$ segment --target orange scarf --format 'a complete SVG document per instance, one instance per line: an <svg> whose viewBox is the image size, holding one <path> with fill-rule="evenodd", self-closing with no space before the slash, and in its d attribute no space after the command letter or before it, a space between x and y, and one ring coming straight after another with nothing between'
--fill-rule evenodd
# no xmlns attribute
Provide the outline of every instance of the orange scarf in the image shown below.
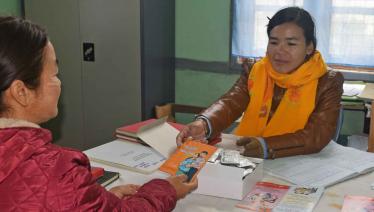
<svg viewBox="0 0 374 212"><path fill-rule="evenodd" d="M234 133L241 136L256 136L265 137L284 134L291 133L304 128L307 121L315 106L316 91L319 78L326 73L326 66L319 52L317 50L311 59L303 64L295 71L289 74L278 73L273 68L267 56L256 63L251 70L248 80L248 87L250 98L250 102L239 125ZM274 88L274 83L283 88L287 89L278 107L269 122L267 121L270 113Z"/></svg>

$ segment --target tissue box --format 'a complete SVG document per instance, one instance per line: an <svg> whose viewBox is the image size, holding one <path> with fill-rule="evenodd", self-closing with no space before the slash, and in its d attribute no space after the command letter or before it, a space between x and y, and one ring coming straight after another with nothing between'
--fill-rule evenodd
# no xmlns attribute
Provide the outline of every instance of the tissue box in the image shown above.
<svg viewBox="0 0 374 212"><path fill-rule="evenodd" d="M197 189L193 192L195 193L220 197L232 199L241 200L246 196L255 184L263 178L263 161L259 160L260 162L252 173L247 175L243 180L244 169L232 166L226 166L219 163L206 163L202 170L199 171L198 178L199 184Z"/></svg>

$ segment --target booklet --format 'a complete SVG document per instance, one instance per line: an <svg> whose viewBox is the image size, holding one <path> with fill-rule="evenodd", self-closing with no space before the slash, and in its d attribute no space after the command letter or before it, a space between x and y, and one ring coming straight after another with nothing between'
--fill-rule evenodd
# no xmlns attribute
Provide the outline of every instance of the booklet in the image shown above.
<svg viewBox="0 0 374 212"><path fill-rule="evenodd" d="M291 186L286 194L276 207L273 210L273 212L309 212L313 211L313 210L315 206L318 202L323 193L324 189L323 187L296 186Z"/></svg>
<svg viewBox="0 0 374 212"><path fill-rule="evenodd" d="M245 209L252 211L271 211L280 201L284 195L288 192L289 186L285 185L281 185L273 183L267 182L257 182L256 184L243 200L242 200L235 206L237 207Z"/></svg>
<svg viewBox="0 0 374 212"><path fill-rule="evenodd" d="M92 160L97 162L131 170L142 173L147 174L151 173L157 170L165 160L165 158L152 148L133 142L118 140L116 140L88 150L87 149L84 153Z"/></svg>
<svg viewBox="0 0 374 212"><path fill-rule="evenodd" d="M343 207L341 211L342 212L362 212L360 211L370 212L374 211L374 199L373 197L359 196L351 196L347 195L344 199Z"/></svg>
<svg viewBox="0 0 374 212"><path fill-rule="evenodd" d="M163 171L172 175L178 175L183 174L187 175L189 182L198 173L209 159L214 153L218 149L216 147L202 143L197 141L189 140L184 143L172 154L170 158L163 163L160 168L160 171Z"/></svg>

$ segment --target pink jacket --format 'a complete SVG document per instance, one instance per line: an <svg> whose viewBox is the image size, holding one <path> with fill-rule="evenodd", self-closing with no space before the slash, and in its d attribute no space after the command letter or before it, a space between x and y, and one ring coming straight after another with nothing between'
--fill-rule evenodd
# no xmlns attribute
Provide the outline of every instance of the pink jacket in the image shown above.
<svg viewBox="0 0 374 212"><path fill-rule="evenodd" d="M0 128L0 211L140 211L144 212L153 211L170 211L175 207L176 201L176 192L169 182L159 179L153 180L143 185L136 194L126 199L121 200L94 181L90 171L90 166L88 158L81 152L75 150L57 146L50 143L52 138L51 134L48 130L40 128L24 127Z"/></svg>

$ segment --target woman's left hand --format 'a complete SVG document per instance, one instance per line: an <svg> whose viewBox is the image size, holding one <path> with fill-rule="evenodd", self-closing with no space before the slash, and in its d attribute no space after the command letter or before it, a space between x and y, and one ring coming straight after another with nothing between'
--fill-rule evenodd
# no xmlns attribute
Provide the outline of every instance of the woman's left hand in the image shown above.
<svg viewBox="0 0 374 212"><path fill-rule="evenodd" d="M129 184L125 185L123 185L114 187L109 190L109 191L115 195L120 199L125 198L134 194L135 194L140 187L139 185Z"/></svg>
<svg viewBox="0 0 374 212"><path fill-rule="evenodd" d="M264 156L263 149L261 144L256 138L252 137L241 137L236 141L236 145L245 147L244 148L244 152L243 150L242 155L250 157L263 158Z"/></svg>

